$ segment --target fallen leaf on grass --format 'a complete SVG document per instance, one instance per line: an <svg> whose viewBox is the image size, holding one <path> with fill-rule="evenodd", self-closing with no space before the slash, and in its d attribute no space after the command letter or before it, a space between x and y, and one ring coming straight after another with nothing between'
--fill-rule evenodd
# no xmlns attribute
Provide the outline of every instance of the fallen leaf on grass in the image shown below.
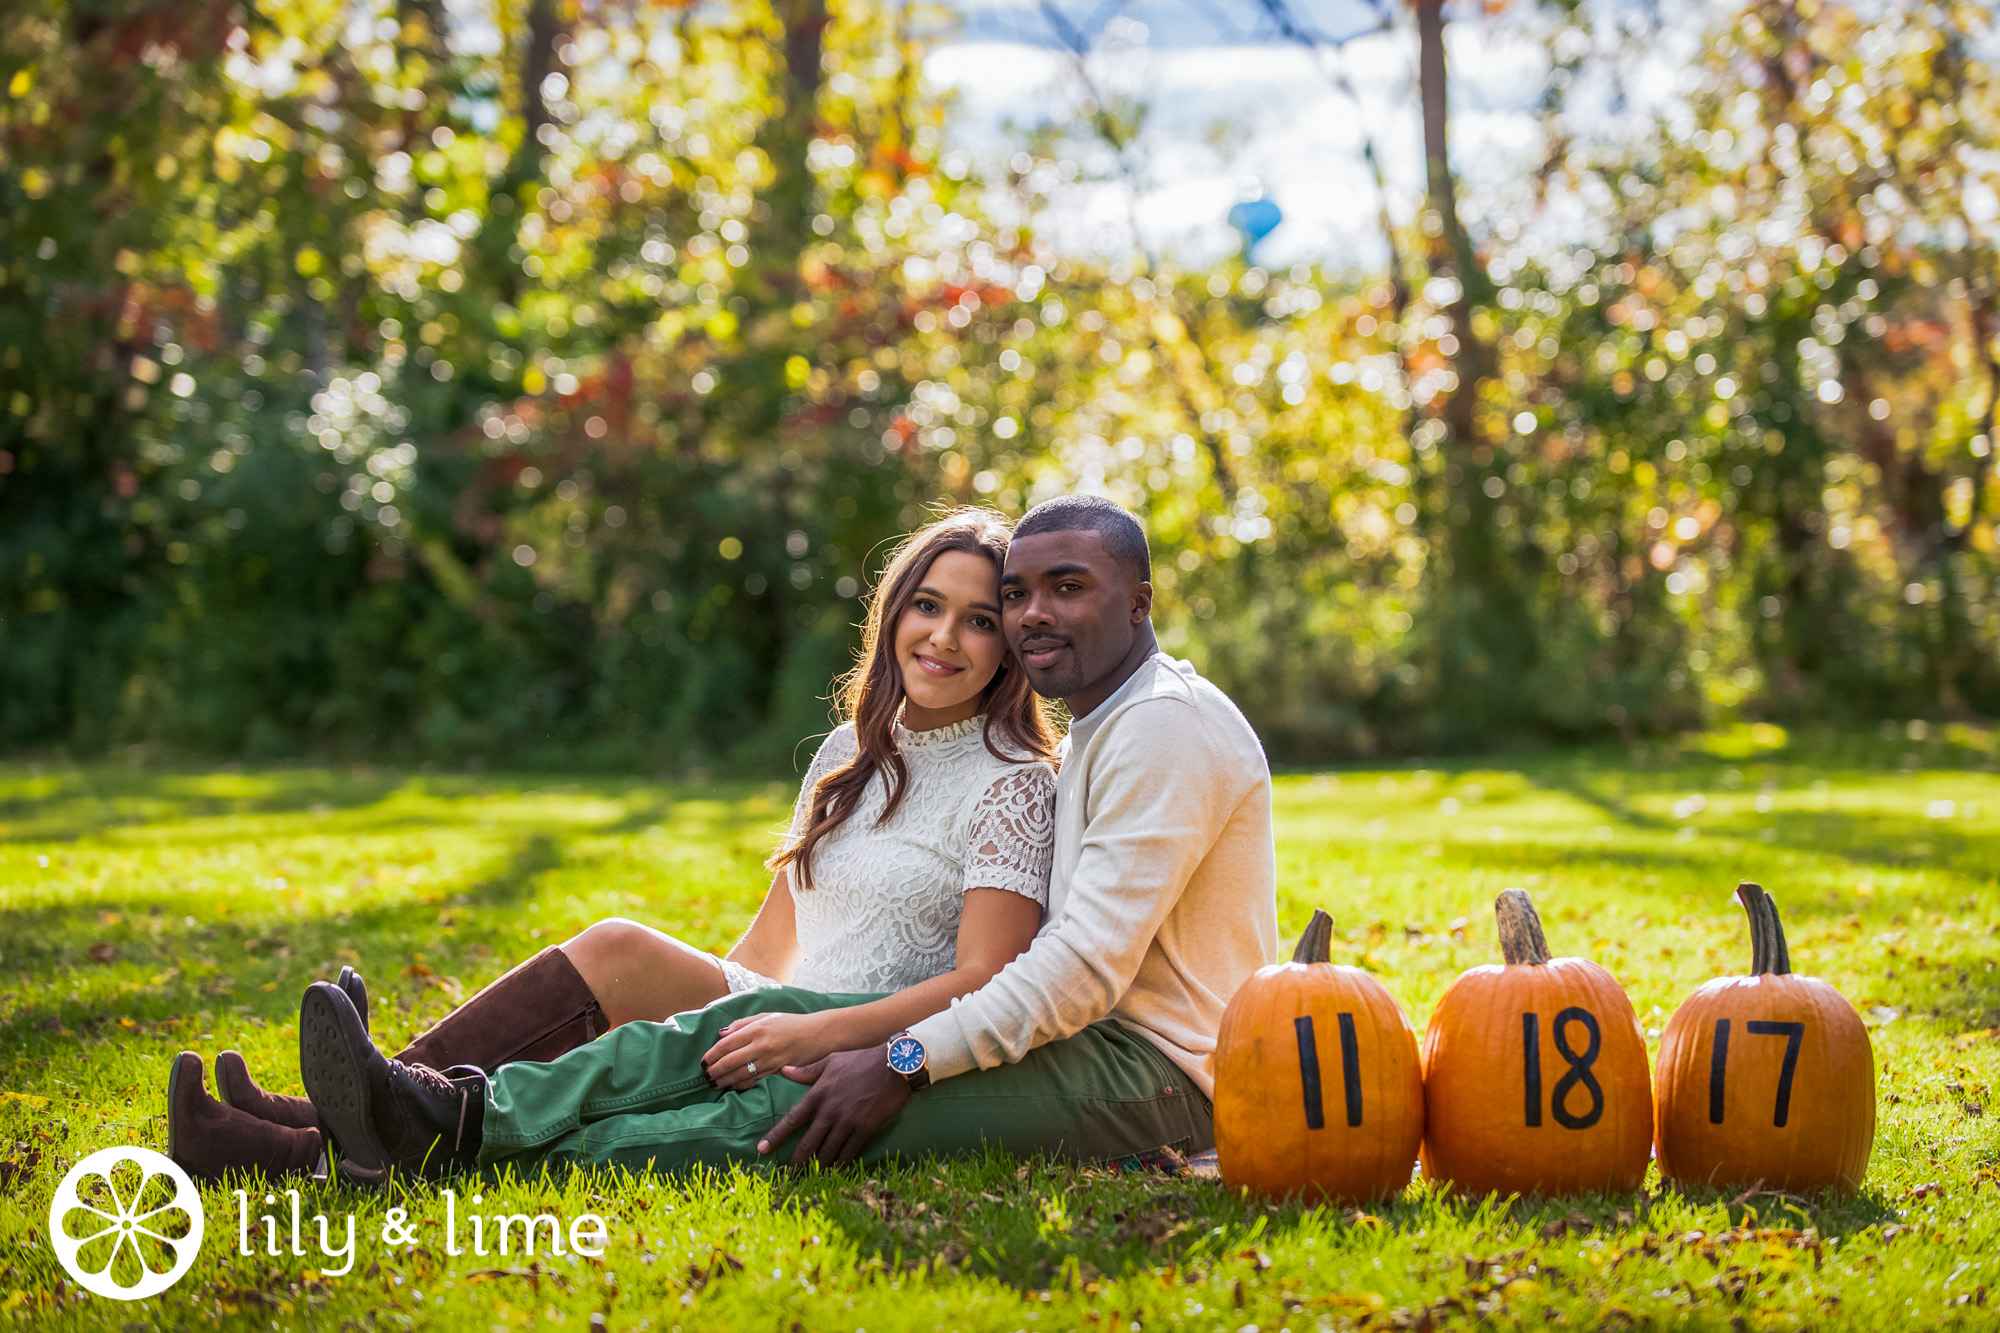
<svg viewBox="0 0 2000 1333"><path fill-rule="evenodd" d="M855 1197L858 1202L880 1220L887 1220L894 1209L897 1197L893 1191L879 1188L876 1180L870 1179L864 1182L862 1187Z"/></svg>
<svg viewBox="0 0 2000 1333"><path fill-rule="evenodd" d="M41 1163L42 1153L24 1140L16 1142L13 1152L8 1156L0 1159L0 1194L11 1193L17 1183L24 1181L31 1176ZM10 1097L19 1094L5 1094Z"/></svg>
<svg viewBox="0 0 2000 1333"><path fill-rule="evenodd" d="M689 1265L687 1279L689 1294L700 1290L718 1277L742 1270L745 1266L743 1261L721 1249L714 1249L711 1254L707 1266Z"/></svg>
<svg viewBox="0 0 2000 1333"><path fill-rule="evenodd" d="M538 1292L540 1281L547 1277L567 1292L571 1283L566 1275L548 1268L539 1263L529 1265L479 1270L466 1274L464 1280L469 1283L476 1283L503 1277L520 1277L528 1279L532 1288Z"/></svg>
<svg viewBox="0 0 2000 1333"><path fill-rule="evenodd" d="M1543 1226L1540 1233L1543 1240L1555 1240L1571 1232L1583 1233L1592 1230L1594 1225L1589 1218L1581 1214L1575 1213L1552 1221Z"/></svg>

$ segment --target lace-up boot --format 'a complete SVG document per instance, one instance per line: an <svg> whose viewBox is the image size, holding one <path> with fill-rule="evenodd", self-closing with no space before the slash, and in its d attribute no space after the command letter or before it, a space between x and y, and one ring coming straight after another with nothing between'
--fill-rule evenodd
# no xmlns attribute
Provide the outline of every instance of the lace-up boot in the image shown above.
<svg viewBox="0 0 2000 1333"><path fill-rule="evenodd" d="M341 1175L363 1183L378 1183L394 1170L434 1178L475 1167L484 1114L486 1077L478 1068L461 1064L442 1071L386 1057L373 1045L348 997L336 986L321 982L310 987L301 1001L300 1066L307 1093L337 1151Z"/></svg>
<svg viewBox="0 0 2000 1333"><path fill-rule="evenodd" d="M295 1128L316 1128L319 1121L308 1098L266 1091L251 1077L242 1053L226 1049L218 1055L215 1068L217 1088L222 1103L274 1124ZM368 1019L368 997L361 974L350 966L343 966L336 985L347 994L355 1007L365 1031Z"/></svg>

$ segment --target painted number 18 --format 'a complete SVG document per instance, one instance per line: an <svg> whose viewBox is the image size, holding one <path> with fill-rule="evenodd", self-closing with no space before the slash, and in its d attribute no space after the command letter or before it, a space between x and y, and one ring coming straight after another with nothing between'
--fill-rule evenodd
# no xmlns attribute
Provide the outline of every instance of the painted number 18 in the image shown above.
<svg viewBox="0 0 2000 1333"><path fill-rule="evenodd" d="M1559 1125L1572 1130L1586 1129L1598 1123L1605 1109L1604 1091L1591 1072L1601 1048L1603 1034L1593 1013L1573 1005L1556 1013L1551 1028L1555 1047L1569 1068L1554 1082L1549 1101L1551 1114ZM1530 1128L1542 1125L1542 1079L1539 1014L1528 1012L1522 1014L1524 1061L1524 1124ZM1581 1053L1573 1049L1570 1038L1571 1025L1581 1025L1587 1042ZM1572 1109L1573 1094L1579 1089L1588 1096L1581 1112Z"/></svg>

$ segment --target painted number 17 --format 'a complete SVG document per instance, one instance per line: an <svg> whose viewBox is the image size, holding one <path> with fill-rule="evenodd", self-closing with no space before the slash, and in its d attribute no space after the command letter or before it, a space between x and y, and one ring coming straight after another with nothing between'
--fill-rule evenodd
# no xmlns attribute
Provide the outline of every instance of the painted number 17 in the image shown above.
<svg viewBox="0 0 2000 1333"><path fill-rule="evenodd" d="M1751 1035L1784 1036L1787 1042L1777 1085L1773 1125L1782 1129L1787 1125L1795 1072L1806 1024L1798 1021L1749 1020L1744 1025ZM1724 1122L1726 1066L1732 1020L1724 1018L1715 1021L1709 1090L1709 1123L1720 1125Z"/></svg>

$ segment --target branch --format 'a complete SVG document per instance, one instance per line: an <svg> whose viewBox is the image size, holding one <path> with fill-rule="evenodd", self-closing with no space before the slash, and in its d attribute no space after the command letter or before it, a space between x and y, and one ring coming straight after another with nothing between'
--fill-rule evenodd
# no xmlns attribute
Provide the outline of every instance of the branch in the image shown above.
<svg viewBox="0 0 2000 1333"><path fill-rule="evenodd" d="M1213 399L1221 399L1205 350L1191 332L1193 323L1179 307L1171 282L1152 281L1155 299L1164 300L1173 316L1174 344L1170 346L1159 330L1164 321L1149 316L1144 322L1149 342L1169 368L1169 379L1177 402L1196 436L1202 441L1224 498L1233 506L1238 484L1222 444L1203 424L1204 413L1184 368L1191 353ZM1077 77L1093 106L1092 122L1100 137L1113 149L1115 162L1125 187L1128 226L1145 275L1151 278L1158 268L1138 221L1139 177L1129 155L1130 144L1089 72L1090 39L1057 10L1051 0L1039 0L1042 13L1069 52ZM1123 0L1108 0L1099 14L1122 7Z"/></svg>
<svg viewBox="0 0 2000 1333"><path fill-rule="evenodd" d="M1294 17L1286 0L1259 0L1283 37L1302 47L1331 87L1352 104L1362 145L1362 155L1370 173L1377 200L1378 223L1388 252L1393 316L1400 327L1408 304L1409 292L1401 252L1390 211L1389 193L1374 132L1367 118L1365 105L1342 65L1326 65L1321 52L1330 49L1338 55L1350 41L1391 30L1391 17L1385 11L1377 23L1336 39L1319 39Z"/></svg>

